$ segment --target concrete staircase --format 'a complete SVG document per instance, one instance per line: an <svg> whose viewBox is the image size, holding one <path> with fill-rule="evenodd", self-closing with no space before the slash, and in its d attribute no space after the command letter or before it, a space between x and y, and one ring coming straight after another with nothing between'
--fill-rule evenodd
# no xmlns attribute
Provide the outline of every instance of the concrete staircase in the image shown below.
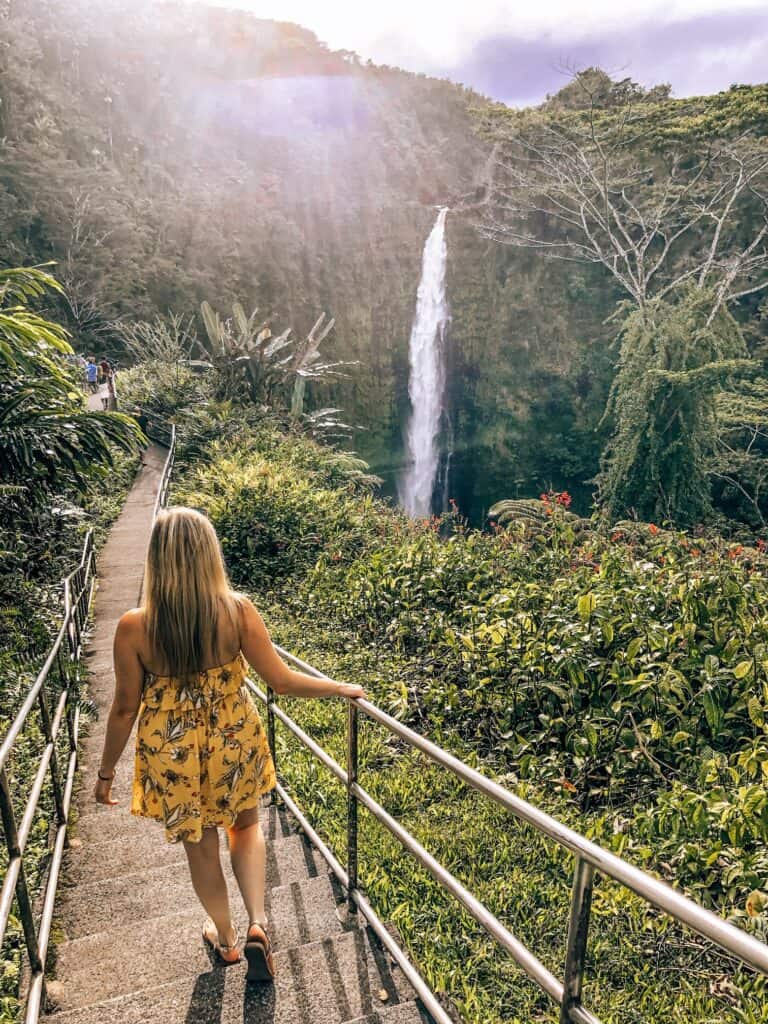
<svg viewBox="0 0 768 1024"><path fill-rule="evenodd" d="M129 815L133 743L130 739L117 770L114 794L121 803L113 808L95 804L91 795L103 743L106 718L113 691L112 644L117 618L138 600L155 496L165 456L165 450L153 444L99 558L99 585L95 602L95 629L88 650L89 696L97 713L81 746L81 767L74 802L79 814L60 878L49 970L47 1015L40 1019L52 1024L376 1024L425 1024L430 1019L416 1004L413 992L373 935L357 919L347 917L343 896L323 861L284 812L266 803L261 812L267 840L267 906L278 974L274 984L246 985L246 965L219 966L203 944L200 931L205 916L193 892L182 845L167 843L161 825ZM233 908L241 905L222 834L222 856ZM248 921L235 919L243 935Z"/></svg>
<svg viewBox="0 0 768 1024"><path fill-rule="evenodd" d="M267 905L278 973L274 984L245 984L245 965L219 966L200 938L203 914L193 893L182 847L165 843L160 825L128 817L121 811L95 806L80 818L59 901L59 927L64 933L56 951L55 978L49 984L49 997L57 1009L41 1019L52 1024L271 1024L427 1024L429 1017L416 1003L413 991L368 928L347 914L342 892L318 853L312 848L284 810L268 804L261 810L267 843ZM222 857L234 906L240 902L222 838ZM128 765L120 772L128 782ZM247 923L240 915L241 935Z"/></svg>

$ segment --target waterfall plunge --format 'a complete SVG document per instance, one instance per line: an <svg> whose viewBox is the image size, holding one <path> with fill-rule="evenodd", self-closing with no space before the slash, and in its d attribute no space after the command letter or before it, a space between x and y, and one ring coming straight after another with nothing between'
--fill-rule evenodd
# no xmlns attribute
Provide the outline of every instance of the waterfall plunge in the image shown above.
<svg viewBox="0 0 768 1024"><path fill-rule="evenodd" d="M407 467L399 487L401 504L411 516L427 516L431 514L433 492L439 464L438 442L445 384L443 345L449 318L445 284L447 249L445 239L445 221L449 209L441 208L423 251L421 280L418 288L416 312L411 332L409 350L409 393L412 410L407 430Z"/></svg>

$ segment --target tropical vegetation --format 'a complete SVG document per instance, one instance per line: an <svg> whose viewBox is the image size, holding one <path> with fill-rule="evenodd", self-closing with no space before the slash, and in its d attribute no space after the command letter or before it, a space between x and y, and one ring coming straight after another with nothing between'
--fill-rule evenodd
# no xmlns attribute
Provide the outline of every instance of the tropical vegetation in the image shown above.
<svg viewBox="0 0 768 1024"><path fill-rule="evenodd" d="M175 422L180 440L172 500L207 511L217 528L234 583L254 596L277 640L337 678L364 681L374 701L518 793L764 939L768 939L768 499L765 269L766 86L736 86L717 96L675 100L664 84L648 89L590 68L535 110L512 111L451 83L363 63L353 54L331 51L306 30L232 11L114 0L0 0L0 119L0 670L0 728L9 723L32 680L60 612L60 583L91 526L102 536L135 472L139 432L131 416L88 411L74 353L107 353L131 364L119 372L121 407ZM368 722L362 736L363 784L558 974L562 967L572 859ZM605 879L596 888L585 1002L608 1024L768 1024L767 985ZM361 880L378 910L398 931L428 980L469 1024L555 1022L555 1008L371 818L362 815ZM448 203L450 325L443 444L448 482L442 514L412 522L387 500L402 464L401 428L407 409L407 344L423 241L438 204ZM286 784L334 849L344 850L345 796L328 772L279 732L276 754ZM287 702L291 715L344 763L344 708L335 702ZM0 962L0 1019L13 1019L21 956L17 921ZM42 737L34 721L8 771L27 778ZM31 839L31 883L45 870L43 824ZM331 446L351 434L350 452Z"/></svg>
<svg viewBox="0 0 768 1024"><path fill-rule="evenodd" d="M440 518L414 522L375 496L375 482L357 457L319 446L293 424L288 409L267 414L254 405L233 409L210 396L210 381L198 379L194 404L171 413L183 427L172 500L205 510L217 527L234 583L252 593L277 640L336 678L364 680L373 701L522 795L762 938L768 937L765 771L768 764L768 591L765 586L766 540L746 546L703 531L669 530L657 524L577 515L564 491L499 506L493 530L474 531L454 508ZM572 864L570 858L369 723L363 730L363 784L557 973L561 968ZM765 986L620 888L602 880L597 889L587 986L587 1003L607 1022L765 1021ZM553 1007L368 815L363 815L361 879L377 908L397 927L424 973L469 1022L557 1020ZM276 753L286 784L325 837L344 855L345 794L327 771L280 731ZM330 702L291 702L289 712L344 764L344 710ZM156 375L131 370L132 400L147 403L156 392Z"/></svg>

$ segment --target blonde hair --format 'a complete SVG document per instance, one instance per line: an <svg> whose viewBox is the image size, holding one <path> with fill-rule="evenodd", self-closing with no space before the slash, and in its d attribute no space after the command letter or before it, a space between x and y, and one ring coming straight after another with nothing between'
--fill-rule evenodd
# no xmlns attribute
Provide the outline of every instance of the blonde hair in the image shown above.
<svg viewBox="0 0 768 1024"><path fill-rule="evenodd" d="M169 674L184 680L207 667L203 661L209 651L219 660L218 628L224 614L237 630L240 596L232 591L223 561L220 544L213 526L204 515L190 508L175 507L158 514L151 532L145 568L143 608L150 649L165 661Z"/></svg>

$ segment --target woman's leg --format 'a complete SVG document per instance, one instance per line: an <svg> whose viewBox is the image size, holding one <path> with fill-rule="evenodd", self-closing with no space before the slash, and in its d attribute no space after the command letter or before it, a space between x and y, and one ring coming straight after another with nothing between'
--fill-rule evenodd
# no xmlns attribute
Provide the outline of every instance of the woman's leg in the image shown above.
<svg viewBox="0 0 768 1024"><path fill-rule="evenodd" d="M219 857L219 843L218 830L214 827L203 828L201 840L197 843L184 841L184 847L187 855L193 886L200 901L217 928L219 942L228 945L235 944L235 933L232 923L226 881L223 874Z"/></svg>
<svg viewBox="0 0 768 1024"><path fill-rule="evenodd" d="M265 892L265 866L266 856L264 836L259 820L259 811L257 806L240 812L233 825L228 830L230 855L232 866L245 907L248 913L249 924L257 923L264 927L268 923L264 906Z"/></svg>

